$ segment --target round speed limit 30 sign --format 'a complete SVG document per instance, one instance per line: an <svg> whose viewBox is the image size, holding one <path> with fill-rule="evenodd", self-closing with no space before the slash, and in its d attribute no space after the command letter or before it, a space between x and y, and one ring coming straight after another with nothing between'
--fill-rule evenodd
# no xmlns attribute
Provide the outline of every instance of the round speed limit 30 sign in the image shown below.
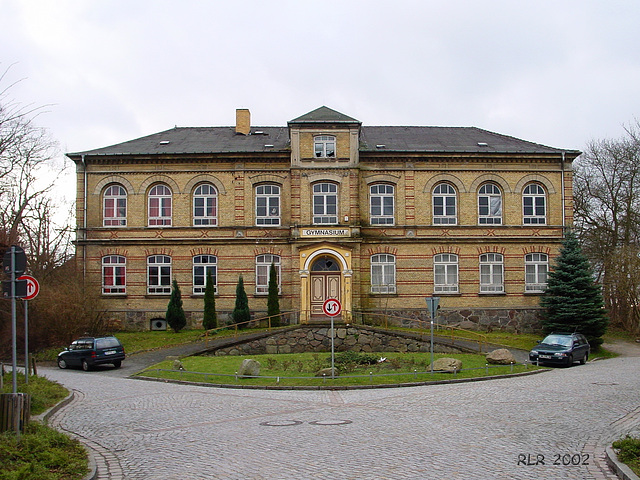
<svg viewBox="0 0 640 480"><path fill-rule="evenodd" d="M341 311L341 304L339 300L335 299L327 299L323 304L322 309L324 314L331 317L339 315Z"/></svg>

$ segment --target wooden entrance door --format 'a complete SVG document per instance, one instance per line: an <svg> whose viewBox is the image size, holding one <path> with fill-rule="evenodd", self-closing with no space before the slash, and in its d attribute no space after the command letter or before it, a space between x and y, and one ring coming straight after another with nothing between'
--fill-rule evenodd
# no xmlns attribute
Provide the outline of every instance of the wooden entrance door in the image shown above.
<svg viewBox="0 0 640 480"><path fill-rule="evenodd" d="M321 316L325 317L321 307L327 299L332 298L341 301L341 276L338 262L333 257L327 256L322 256L316 260L312 266L310 279L311 287L311 315L315 317Z"/></svg>

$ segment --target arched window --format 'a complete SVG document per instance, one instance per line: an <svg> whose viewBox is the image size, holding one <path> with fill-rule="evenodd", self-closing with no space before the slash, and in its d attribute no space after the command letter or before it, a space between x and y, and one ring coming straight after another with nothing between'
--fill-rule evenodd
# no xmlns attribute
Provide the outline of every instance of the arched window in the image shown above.
<svg viewBox="0 0 640 480"><path fill-rule="evenodd" d="M433 224L435 225L446 224L453 225L457 224L456 191L453 186L447 183L440 183L434 187L432 196L433 210Z"/></svg>
<svg viewBox="0 0 640 480"><path fill-rule="evenodd" d="M103 226L126 226L127 206L127 193L124 187L118 184L114 184L107 187L103 195Z"/></svg>
<svg viewBox="0 0 640 480"><path fill-rule="evenodd" d="M480 293L504 293L504 278L503 255L495 253L487 253L480 256L479 260L480 264Z"/></svg>
<svg viewBox="0 0 640 480"><path fill-rule="evenodd" d="M394 225L394 186L387 184L377 184L370 187L370 223L373 225Z"/></svg>
<svg viewBox="0 0 640 480"><path fill-rule="evenodd" d="M256 294L268 294L270 270L272 263L276 270L276 276L278 287L278 292L280 292L281 286L281 259L279 255L266 254L256 256Z"/></svg>
<svg viewBox="0 0 640 480"><path fill-rule="evenodd" d="M210 255L198 255L193 257L193 294L196 295L205 294L207 275L211 274L215 293L217 293L217 260L216 256Z"/></svg>
<svg viewBox="0 0 640 480"><path fill-rule="evenodd" d="M171 226L172 222L172 193L169 187L163 184L159 184L152 187L149 192L148 199L148 226Z"/></svg>
<svg viewBox="0 0 640 480"><path fill-rule="evenodd" d="M320 136L314 136L314 150L316 158L335 158L336 154L336 138L333 136L324 135Z"/></svg>
<svg viewBox="0 0 640 480"><path fill-rule="evenodd" d="M525 292L532 293L540 293L544 292L547 286L548 266L548 257L546 254L538 253L531 253L526 255L525 256Z"/></svg>
<svg viewBox="0 0 640 480"><path fill-rule="evenodd" d="M109 255L102 257L102 294L126 294L126 259L124 256L116 255Z"/></svg>
<svg viewBox="0 0 640 480"><path fill-rule="evenodd" d="M376 293L389 294L396 293L396 261L394 255L386 254L376 254L371 257L371 292Z"/></svg>
<svg viewBox="0 0 640 480"><path fill-rule="evenodd" d="M266 184L256 186L256 225L268 225L275 226L280 225L281 221L280 212L280 187L276 185L270 185Z"/></svg>
<svg viewBox="0 0 640 480"><path fill-rule="evenodd" d="M498 186L492 183L486 183L478 190L478 218L479 224L502 224L502 194Z"/></svg>
<svg viewBox="0 0 640 480"><path fill-rule="evenodd" d="M545 191L542 186L536 183L533 183L526 186L523 191L523 224L533 224L542 225L546 224L546 196Z"/></svg>
<svg viewBox="0 0 640 480"><path fill-rule="evenodd" d="M338 188L336 184L330 183L318 183L313 185L313 224L338 224Z"/></svg>
<svg viewBox="0 0 640 480"><path fill-rule="evenodd" d="M152 255L147 258L147 290L148 294L171 294L171 275L172 267L171 256L161 255Z"/></svg>
<svg viewBox="0 0 640 480"><path fill-rule="evenodd" d="M439 254L434 256L434 293L458 293L458 256L454 254Z"/></svg>
<svg viewBox="0 0 640 480"><path fill-rule="evenodd" d="M194 226L217 226L217 210L218 206L217 197L217 191L213 185L209 184L200 184L195 190L193 196L193 222Z"/></svg>

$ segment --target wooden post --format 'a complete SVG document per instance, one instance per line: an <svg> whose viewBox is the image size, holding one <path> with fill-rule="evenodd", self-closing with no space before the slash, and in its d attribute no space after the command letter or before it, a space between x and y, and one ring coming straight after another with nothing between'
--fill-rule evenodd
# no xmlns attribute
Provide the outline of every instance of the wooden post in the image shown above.
<svg viewBox="0 0 640 480"><path fill-rule="evenodd" d="M9 431L13 431L17 434L24 433L30 417L30 395L23 393L9 393L5 394L0 394L0 432Z"/></svg>

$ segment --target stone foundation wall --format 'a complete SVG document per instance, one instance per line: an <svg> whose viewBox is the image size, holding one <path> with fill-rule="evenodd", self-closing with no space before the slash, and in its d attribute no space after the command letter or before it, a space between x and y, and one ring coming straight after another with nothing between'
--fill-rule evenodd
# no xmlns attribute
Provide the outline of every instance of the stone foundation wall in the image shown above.
<svg viewBox="0 0 640 480"><path fill-rule="evenodd" d="M266 337L216 350L209 354L215 355L247 355L314 352L331 352L330 326L301 326L296 329L289 330ZM409 334L391 334L362 326L348 326L342 325L335 328L334 346L336 351L377 352L430 352L430 339L428 335ZM434 343L434 352L443 353L460 353L460 349Z"/></svg>

